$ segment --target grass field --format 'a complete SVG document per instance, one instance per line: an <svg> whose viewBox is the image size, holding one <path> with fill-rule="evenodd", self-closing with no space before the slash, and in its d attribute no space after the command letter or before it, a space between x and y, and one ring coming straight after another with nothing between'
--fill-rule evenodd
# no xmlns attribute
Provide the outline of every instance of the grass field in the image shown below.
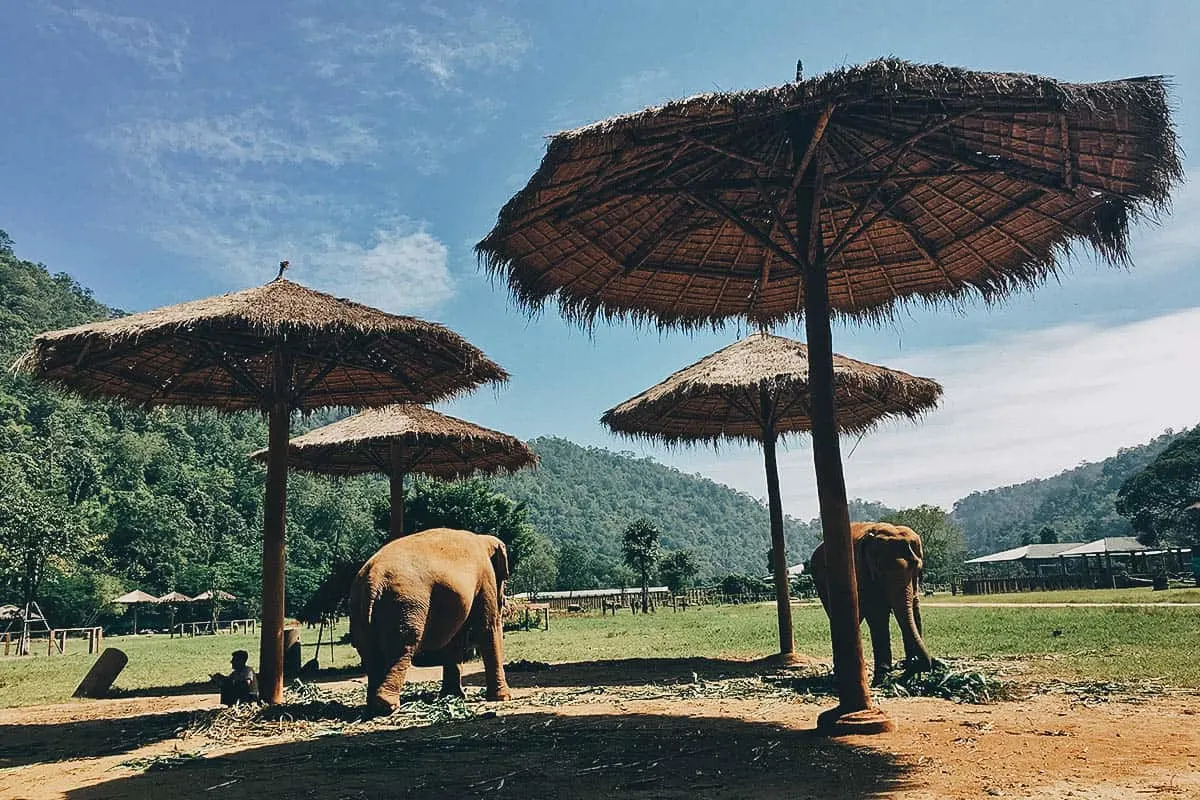
<svg viewBox="0 0 1200 800"><path fill-rule="evenodd" d="M1200 608L939 608L931 604L924 616L928 646L936 657L1011 661L1031 680L1157 681L1174 686L1200 688ZM546 661L586 661L628 658L725 657L760 657L776 651L776 630L773 604L747 606L702 607L680 612L664 610L652 615L553 617L550 631L509 632L506 636L506 658ZM123 649L131 660L117 683L122 690L143 694L179 692L181 686L197 692L212 671L228 671L229 654L240 647L255 653L258 639L250 636L226 636L171 640L160 636L112 637L105 644ZM0 659L0 706L8 707L66 700L94 660L84 653L64 656ZM819 606L807 604L794 608L795 643L800 652L823 658L830 656L827 619ZM358 663L357 654L347 645L338 645L332 666L324 649L321 666L348 667ZM893 655L903 655L898 633L893 634ZM316 631L305 631L305 640L313 640ZM863 641L869 658L869 637Z"/></svg>
<svg viewBox="0 0 1200 800"><path fill-rule="evenodd" d="M1073 604L1116 603L1128 604L1147 603L1200 603L1200 588L1176 589L1157 591L1144 587L1112 590L1068 590L979 595L962 595L938 594L921 600L923 604L953 603L1069 603Z"/></svg>

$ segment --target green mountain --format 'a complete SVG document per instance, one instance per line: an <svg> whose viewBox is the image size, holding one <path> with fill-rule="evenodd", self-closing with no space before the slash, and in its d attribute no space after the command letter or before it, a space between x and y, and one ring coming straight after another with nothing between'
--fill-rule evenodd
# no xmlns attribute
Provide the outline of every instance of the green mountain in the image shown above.
<svg viewBox="0 0 1200 800"><path fill-rule="evenodd" d="M660 527L666 549L688 548L695 552L702 576L711 577L733 572L755 575L766 574L766 553L769 548L769 520L766 506L755 498L697 474L689 475L645 457L593 447L583 447L561 438L543 437L530 442L542 461L539 468L490 481L496 489L528 507L531 522L557 545L577 545L610 562L619 561L621 534L630 522L644 516ZM820 539L820 524L785 517L785 535L790 563L806 560ZM853 519L876 518L891 511L878 504L855 500L850 505Z"/></svg>
<svg viewBox="0 0 1200 800"><path fill-rule="evenodd" d="M1086 463L1051 477L970 494L955 503L951 517L963 528L970 555L979 555L1019 546L1024 535L1036 536L1046 525L1053 528L1059 541L1088 541L1105 536L1132 536L1133 532L1128 520L1115 512L1115 501L1118 491L1125 480L1145 467L1173 441L1184 433L1169 430L1146 444L1119 450L1116 455L1097 463Z"/></svg>

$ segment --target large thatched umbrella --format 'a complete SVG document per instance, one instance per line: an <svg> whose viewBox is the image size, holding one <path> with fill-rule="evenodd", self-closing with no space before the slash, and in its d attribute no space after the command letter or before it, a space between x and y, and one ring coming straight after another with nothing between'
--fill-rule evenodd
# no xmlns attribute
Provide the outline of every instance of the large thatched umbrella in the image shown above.
<svg viewBox="0 0 1200 800"><path fill-rule="evenodd" d="M91 397L114 396L146 406L173 405L209 407L224 410L258 410L269 415L268 459L264 516L262 624L259 683L265 700L276 704L282 697L286 476L286 452L291 412L329 406L376 406L396 402L425 402L449 397L491 381L505 381L508 375L463 338L441 325L385 312L312 290L280 277L264 286L40 335L17 366Z"/></svg>
<svg viewBox="0 0 1200 800"><path fill-rule="evenodd" d="M290 466L308 471L334 475L353 475L378 472L390 475L391 503L390 538L403 536L403 490L405 474L418 473L446 480L455 480L473 475L491 475L514 471L537 464L538 457L525 443L515 437L413 404L398 404L364 411L290 440L288 448ZM264 449L250 455L262 461L267 456Z"/></svg>
<svg viewBox="0 0 1200 800"><path fill-rule="evenodd" d="M698 96L556 135L532 180L501 211L497 226L476 248L493 274L504 274L514 298L531 310L554 297L567 317L588 324L598 315L654 321L658 326L692 328L740 317L767 324L804 317L809 347L814 459L830 569L831 632L839 683L839 707L821 716L820 728L885 727L871 707L862 654L845 488L835 422L830 315L883 320L904 300L957 303L976 296L990 301L1050 277L1072 244L1083 241L1108 262L1126 263L1129 224L1164 209L1182 170L1163 79L1148 77L1093 84L1068 84L1034 75L978 72L888 59L769 89Z"/></svg>
<svg viewBox="0 0 1200 800"><path fill-rule="evenodd" d="M617 433L676 443L733 440L761 443L764 451L779 630L780 653L785 663L795 663L788 571L783 525L783 513L776 456L776 442L783 434L810 431L813 423L809 409L808 352L805 344L779 336L757 332L672 374L667 379L604 413L601 422ZM864 433L884 418L899 416L914 418L937 405L943 389L937 382L834 354L834 387L838 411L838 430L844 434Z"/></svg>

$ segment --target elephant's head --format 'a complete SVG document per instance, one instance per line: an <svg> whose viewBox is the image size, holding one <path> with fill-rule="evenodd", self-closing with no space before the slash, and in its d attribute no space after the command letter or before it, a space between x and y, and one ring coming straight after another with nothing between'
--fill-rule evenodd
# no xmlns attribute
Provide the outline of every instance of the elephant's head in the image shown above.
<svg viewBox="0 0 1200 800"><path fill-rule="evenodd" d="M506 546L502 541L494 537L490 537L490 543L491 549L490 558L495 574L497 589L497 605L502 607L504 600L504 585L509 576L509 565Z"/></svg>
<svg viewBox="0 0 1200 800"><path fill-rule="evenodd" d="M867 573L873 581L880 582L889 577L906 576L910 579L918 578L924 569L920 541L915 534L908 536L901 529L868 531L861 540L861 553Z"/></svg>

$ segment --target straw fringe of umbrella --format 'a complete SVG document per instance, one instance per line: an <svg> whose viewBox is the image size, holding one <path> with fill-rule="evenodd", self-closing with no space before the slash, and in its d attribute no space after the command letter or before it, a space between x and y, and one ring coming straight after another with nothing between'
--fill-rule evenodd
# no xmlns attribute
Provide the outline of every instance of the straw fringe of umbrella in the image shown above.
<svg viewBox="0 0 1200 800"><path fill-rule="evenodd" d="M879 323L908 301L959 306L974 296L992 302L1054 276L1076 240L1085 241L1104 261L1127 266L1130 223L1157 219L1184 173L1163 77L1071 85L1038 75L983 72L883 59L774 88L700 95L556 134L531 181L503 207L495 227L475 250L494 280L503 278L517 304L533 312L553 298L567 318L588 326L598 317L679 328L721 327L732 315L764 322L796 319L804 312L802 265L794 245L808 234L790 197L803 167L792 147L798 117L817 118L807 137L820 138L824 196L818 221L827 262L831 311Z"/></svg>
<svg viewBox="0 0 1200 800"><path fill-rule="evenodd" d="M335 406L360 408L391 403L406 395L436 400L448 399L487 383L506 383L509 374L445 326L412 317L396 315L310 289L287 279L276 279L263 286L42 334L35 339L34 346L13 365L13 370L29 372L92 398L115 396L147 406L181 404L229 411L262 408L260 397L272 383L272 353L263 349L263 340L288 340L298 381L294 408L301 409ZM452 361L456 370L444 369Z"/></svg>

